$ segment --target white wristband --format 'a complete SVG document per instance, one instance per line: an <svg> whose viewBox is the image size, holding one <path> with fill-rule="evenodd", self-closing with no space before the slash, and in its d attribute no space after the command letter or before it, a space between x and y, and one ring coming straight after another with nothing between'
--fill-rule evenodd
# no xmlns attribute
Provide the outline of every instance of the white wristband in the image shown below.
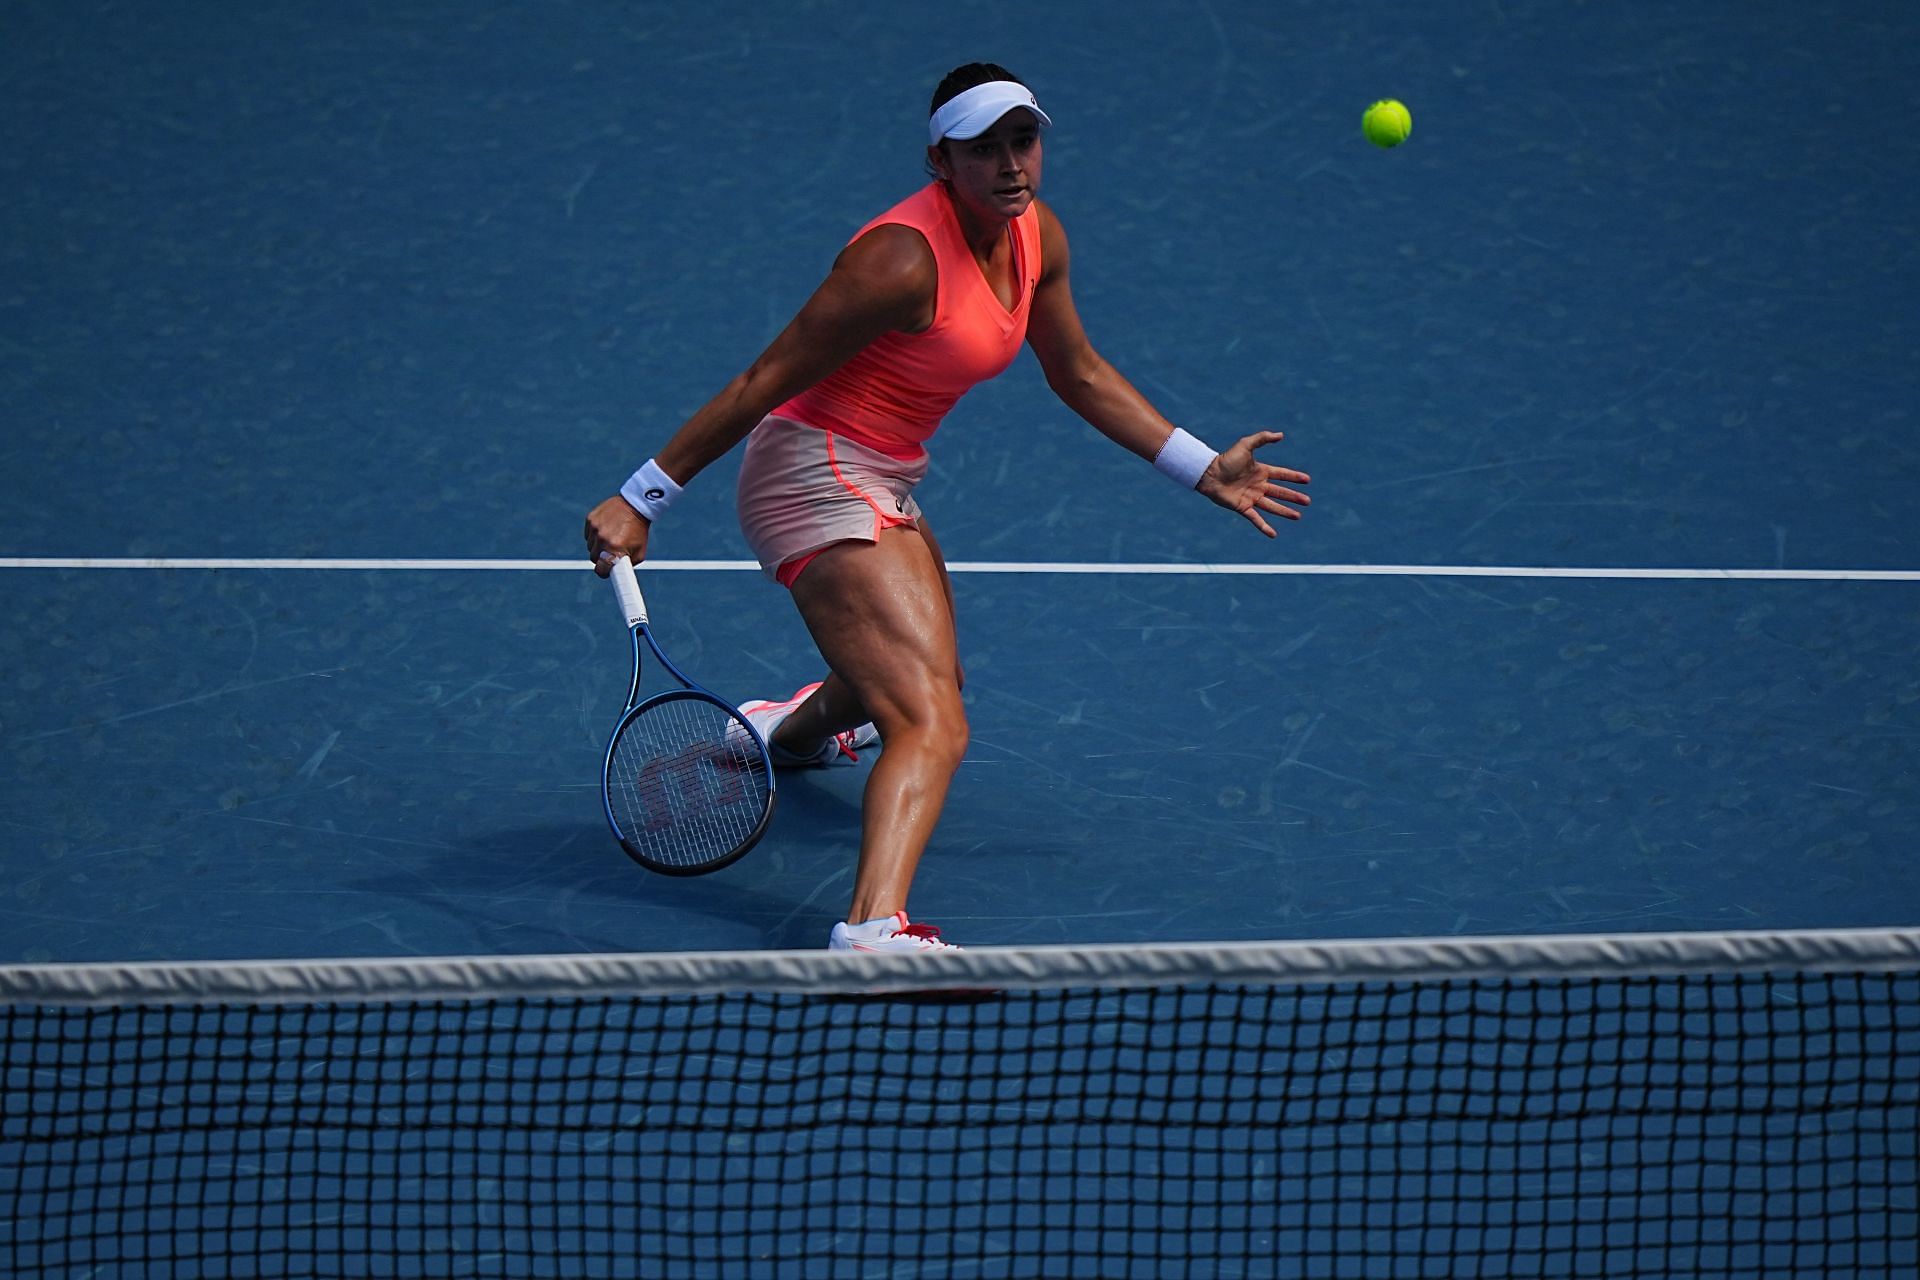
<svg viewBox="0 0 1920 1280"><path fill-rule="evenodd" d="M659 518L683 492L683 488L664 472L653 459L648 459L621 487L620 494L641 515L651 523Z"/></svg>
<svg viewBox="0 0 1920 1280"><path fill-rule="evenodd" d="M1153 460L1155 468L1187 489L1195 488L1209 466L1218 455L1217 451L1181 428L1175 427Z"/></svg>

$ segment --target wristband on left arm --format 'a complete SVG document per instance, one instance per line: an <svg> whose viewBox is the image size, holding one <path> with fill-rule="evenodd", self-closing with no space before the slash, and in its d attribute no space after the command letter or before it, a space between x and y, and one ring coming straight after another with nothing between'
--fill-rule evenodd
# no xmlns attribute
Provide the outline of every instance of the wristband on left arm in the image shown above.
<svg viewBox="0 0 1920 1280"><path fill-rule="evenodd" d="M1175 427L1152 461L1155 468L1186 489L1195 489L1208 467L1218 455L1217 451L1181 428Z"/></svg>

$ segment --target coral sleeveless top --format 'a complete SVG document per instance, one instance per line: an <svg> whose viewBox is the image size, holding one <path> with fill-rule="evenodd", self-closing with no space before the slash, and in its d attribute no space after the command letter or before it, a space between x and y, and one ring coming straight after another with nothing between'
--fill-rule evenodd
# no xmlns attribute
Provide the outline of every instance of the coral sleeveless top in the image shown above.
<svg viewBox="0 0 1920 1280"><path fill-rule="evenodd" d="M1010 224L1017 294L1011 311L1001 303L970 251L945 186L936 181L862 227L853 240L880 225L902 224L920 231L936 256L938 283L934 320L924 333L886 332L825 379L773 410L773 414L829 430L902 462L924 457L923 444L962 395L978 383L994 377L1010 365L1025 338L1033 294L1041 273L1041 241L1038 208L1032 205Z"/></svg>

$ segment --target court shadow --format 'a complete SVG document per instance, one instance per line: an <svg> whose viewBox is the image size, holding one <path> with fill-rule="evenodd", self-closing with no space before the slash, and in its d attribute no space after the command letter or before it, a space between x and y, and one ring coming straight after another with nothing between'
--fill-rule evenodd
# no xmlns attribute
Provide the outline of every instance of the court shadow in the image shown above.
<svg viewBox="0 0 1920 1280"><path fill-rule="evenodd" d="M707 876L668 877L643 869L625 855L596 811L575 821L490 827L450 848L422 850L391 873L359 878L350 887L408 906L397 928L421 952L473 954L813 947L818 944L851 874L859 839L860 809L839 784L782 778L773 826L763 843L734 865Z"/></svg>

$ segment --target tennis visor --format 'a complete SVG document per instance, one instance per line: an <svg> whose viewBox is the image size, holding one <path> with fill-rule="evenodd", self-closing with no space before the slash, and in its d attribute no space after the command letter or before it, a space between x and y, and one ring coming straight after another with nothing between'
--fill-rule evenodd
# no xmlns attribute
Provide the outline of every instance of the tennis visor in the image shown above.
<svg viewBox="0 0 1920 1280"><path fill-rule="evenodd" d="M1026 86L1014 81L994 81L964 91L940 106L929 120L929 145L936 146L945 138L971 139L984 133L1009 111L1019 108L1030 109L1043 129L1051 126L1051 120L1039 107L1033 93Z"/></svg>

